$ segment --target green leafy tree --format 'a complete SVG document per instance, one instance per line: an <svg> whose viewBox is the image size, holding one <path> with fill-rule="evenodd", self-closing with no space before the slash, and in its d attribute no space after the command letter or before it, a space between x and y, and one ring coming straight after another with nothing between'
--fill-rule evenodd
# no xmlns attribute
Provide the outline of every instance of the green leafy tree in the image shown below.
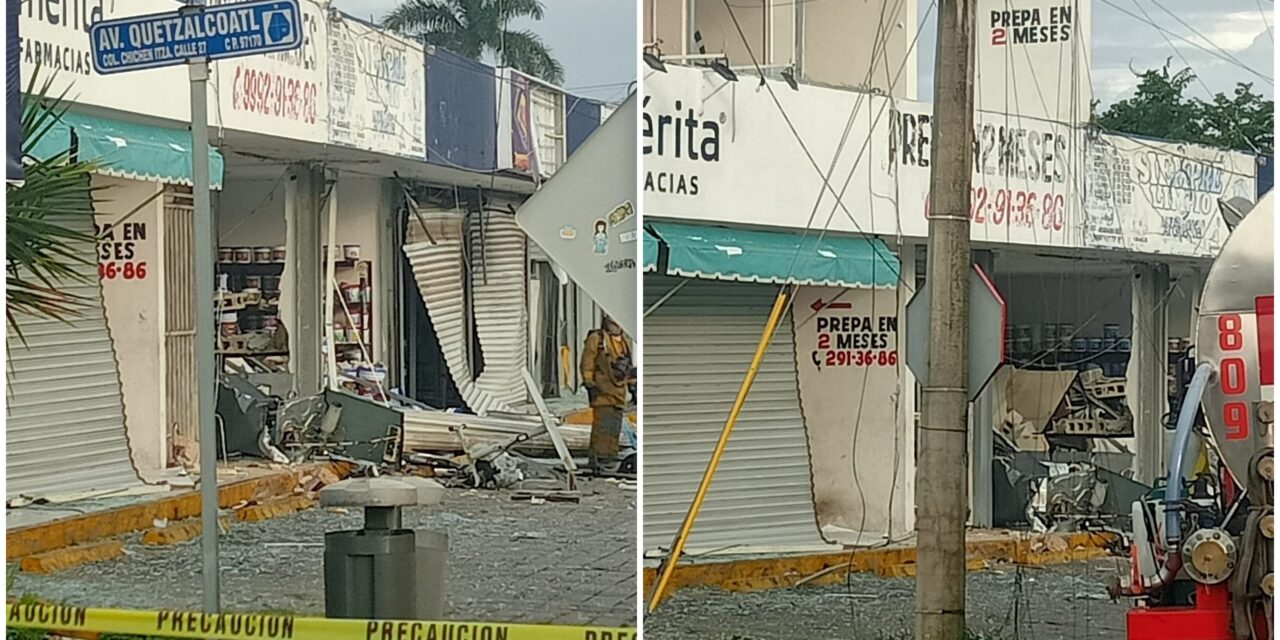
<svg viewBox="0 0 1280 640"><path fill-rule="evenodd" d="M1094 122L1106 130L1221 147L1243 151L1270 154L1274 148L1273 125L1274 102L1254 92L1252 83L1238 83L1231 97L1218 92L1210 101L1185 96L1186 91L1196 80L1196 76L1190 68L1172 72L1167 62L1164 68L1137 73L1140 81L1133 95L1113 104L1100 114L1095 113Z"/></svg>
<svg viewBox="0 0 1280 640"><path fill-rule="evenodd" d="M1238 83L1230 97L1218 92L1209 103L1201 102L1201 121L1206 139L1215 141L1218 146L1247 151L1256 150L1264 154L1271 154L1274 148L1274 103L1253 92L1253 83Z"/></svg>
<svg viewBox="0 0 1280 640"><path fill-rule="evenodd" d="M511 30L507 26L511 20L526 17L540 21L545 15L541 0L405 0L383 19L383 26L430 44L439 46L479 61L487 53L492 53L500 65L512 67L553 84L562 84L564 70L538 35L528 30Z"/></svg>
<svg viewBox="0 0 1280 640"><path fill-rule="evenodd" d="M66 285L85 282L88 278L79 267L96 262L94 238L90 232L95 192L100 189L90 185L90 176L101 167L97 162L76 160L70 148L42 159L34 155L34 149L49 135L68 108L65 91L56 97L50 97L51 78L36 91L38 68L23 97L21 128L23 135L22 151L26 177L22 183L7 185L6 228L6 314L9 325L21 334L19 319L24 316L49 318L66 321L78 314L85 303L80 297L66 291ZM68 225L66 221L89 218L90 224Z"/></svg>

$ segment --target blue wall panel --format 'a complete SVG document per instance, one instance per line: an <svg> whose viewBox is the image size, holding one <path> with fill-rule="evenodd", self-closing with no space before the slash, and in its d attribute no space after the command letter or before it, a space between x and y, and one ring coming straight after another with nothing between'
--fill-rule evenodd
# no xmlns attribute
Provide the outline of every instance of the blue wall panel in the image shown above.
<svg viewBox="0 0 1280 640"><path fill-rule="evenodd" d="M1274 180L1274 171L1275 155L1269 156L1262 156L1258 158L1257 179L1257 194L1259 198L1273 188Z"/></svg>
<svg viewBox="0 0 1280 640"><path fill-rule="evenodd" d="M576 150L600 125L601 107L599 102L566 94L566 130L567 154L572 155Z"/></svg>
<svg viewBox="0 0 1280 640"><path fill-rule="evenodd" d="M495 72L494 68L436 47L435 52L426 55L427 159L429 163L471 170L484 171L496 170L496 152L497 120Z"/></svg>

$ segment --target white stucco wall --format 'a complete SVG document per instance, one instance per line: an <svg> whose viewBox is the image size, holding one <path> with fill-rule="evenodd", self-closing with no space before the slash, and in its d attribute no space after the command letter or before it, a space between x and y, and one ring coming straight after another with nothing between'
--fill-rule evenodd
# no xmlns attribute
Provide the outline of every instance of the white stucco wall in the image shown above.
<svg viewBox="0 0 1280 640"><path fill-rule="evenodd" d="M900 349L897 291L850 290L832 287L801 287L796 294L792 315L799 392L810 450L815 512L825 540L846 544L866 544L879 541L904 528L902 522L895 522L906 489L899 484L901 467L914 468L912 452L906 448L898 422L898 384ZM848 304L850 308L822 307L822 303Z"/></svg>
<svg viewBox="0 0 1280 640"><path fill-rule="evenodd" d="M157 198L122 223L121 218L163 188L157 183L101 177L94 177L93 184L107 188L97 194L99 200L95 207L95 222L100 230L99 235L110 234L100 240L98 258L108 325L116 351L122 385L127 433L134 463L142 473L163 469L167 460L167 435L164 390L163 245L162 211L163 197Z"/></svg>

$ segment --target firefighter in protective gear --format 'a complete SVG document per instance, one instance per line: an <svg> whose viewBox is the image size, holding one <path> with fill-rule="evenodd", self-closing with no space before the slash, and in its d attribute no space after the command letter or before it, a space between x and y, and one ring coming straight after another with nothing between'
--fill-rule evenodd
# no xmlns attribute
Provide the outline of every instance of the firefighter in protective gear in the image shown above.
<svg viewBox="0 0 1280 640"><path fill-rule="evenodd" d="M633 392L636 381L636 372L631 355L631 347L620 326L606 315L600 329L592 332L586 338L580 365L583 384L587 391L593 413L592 428L590 437L589 466L597 471L614 469L617 465L620 435L629 392Z"/></svg>

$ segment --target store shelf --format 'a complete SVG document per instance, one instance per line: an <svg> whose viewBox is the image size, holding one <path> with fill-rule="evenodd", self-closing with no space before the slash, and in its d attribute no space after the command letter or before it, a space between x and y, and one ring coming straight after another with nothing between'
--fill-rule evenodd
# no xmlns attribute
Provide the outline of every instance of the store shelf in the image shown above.
<svg viewBox="0 0 1280 640"><path fill-rule="evenodd" d="M217 266L219 270L229 271L243 271L282 272L285 266L285 263L246 263L228 262L230 263L219 262Z"/></svg>
<svg viewBox="0 0 1280 640"><path fill-rule="evenodd" d="M226 357L286 357L290 354L286 351L232 351L218 350L215 355Z"/></svg>

